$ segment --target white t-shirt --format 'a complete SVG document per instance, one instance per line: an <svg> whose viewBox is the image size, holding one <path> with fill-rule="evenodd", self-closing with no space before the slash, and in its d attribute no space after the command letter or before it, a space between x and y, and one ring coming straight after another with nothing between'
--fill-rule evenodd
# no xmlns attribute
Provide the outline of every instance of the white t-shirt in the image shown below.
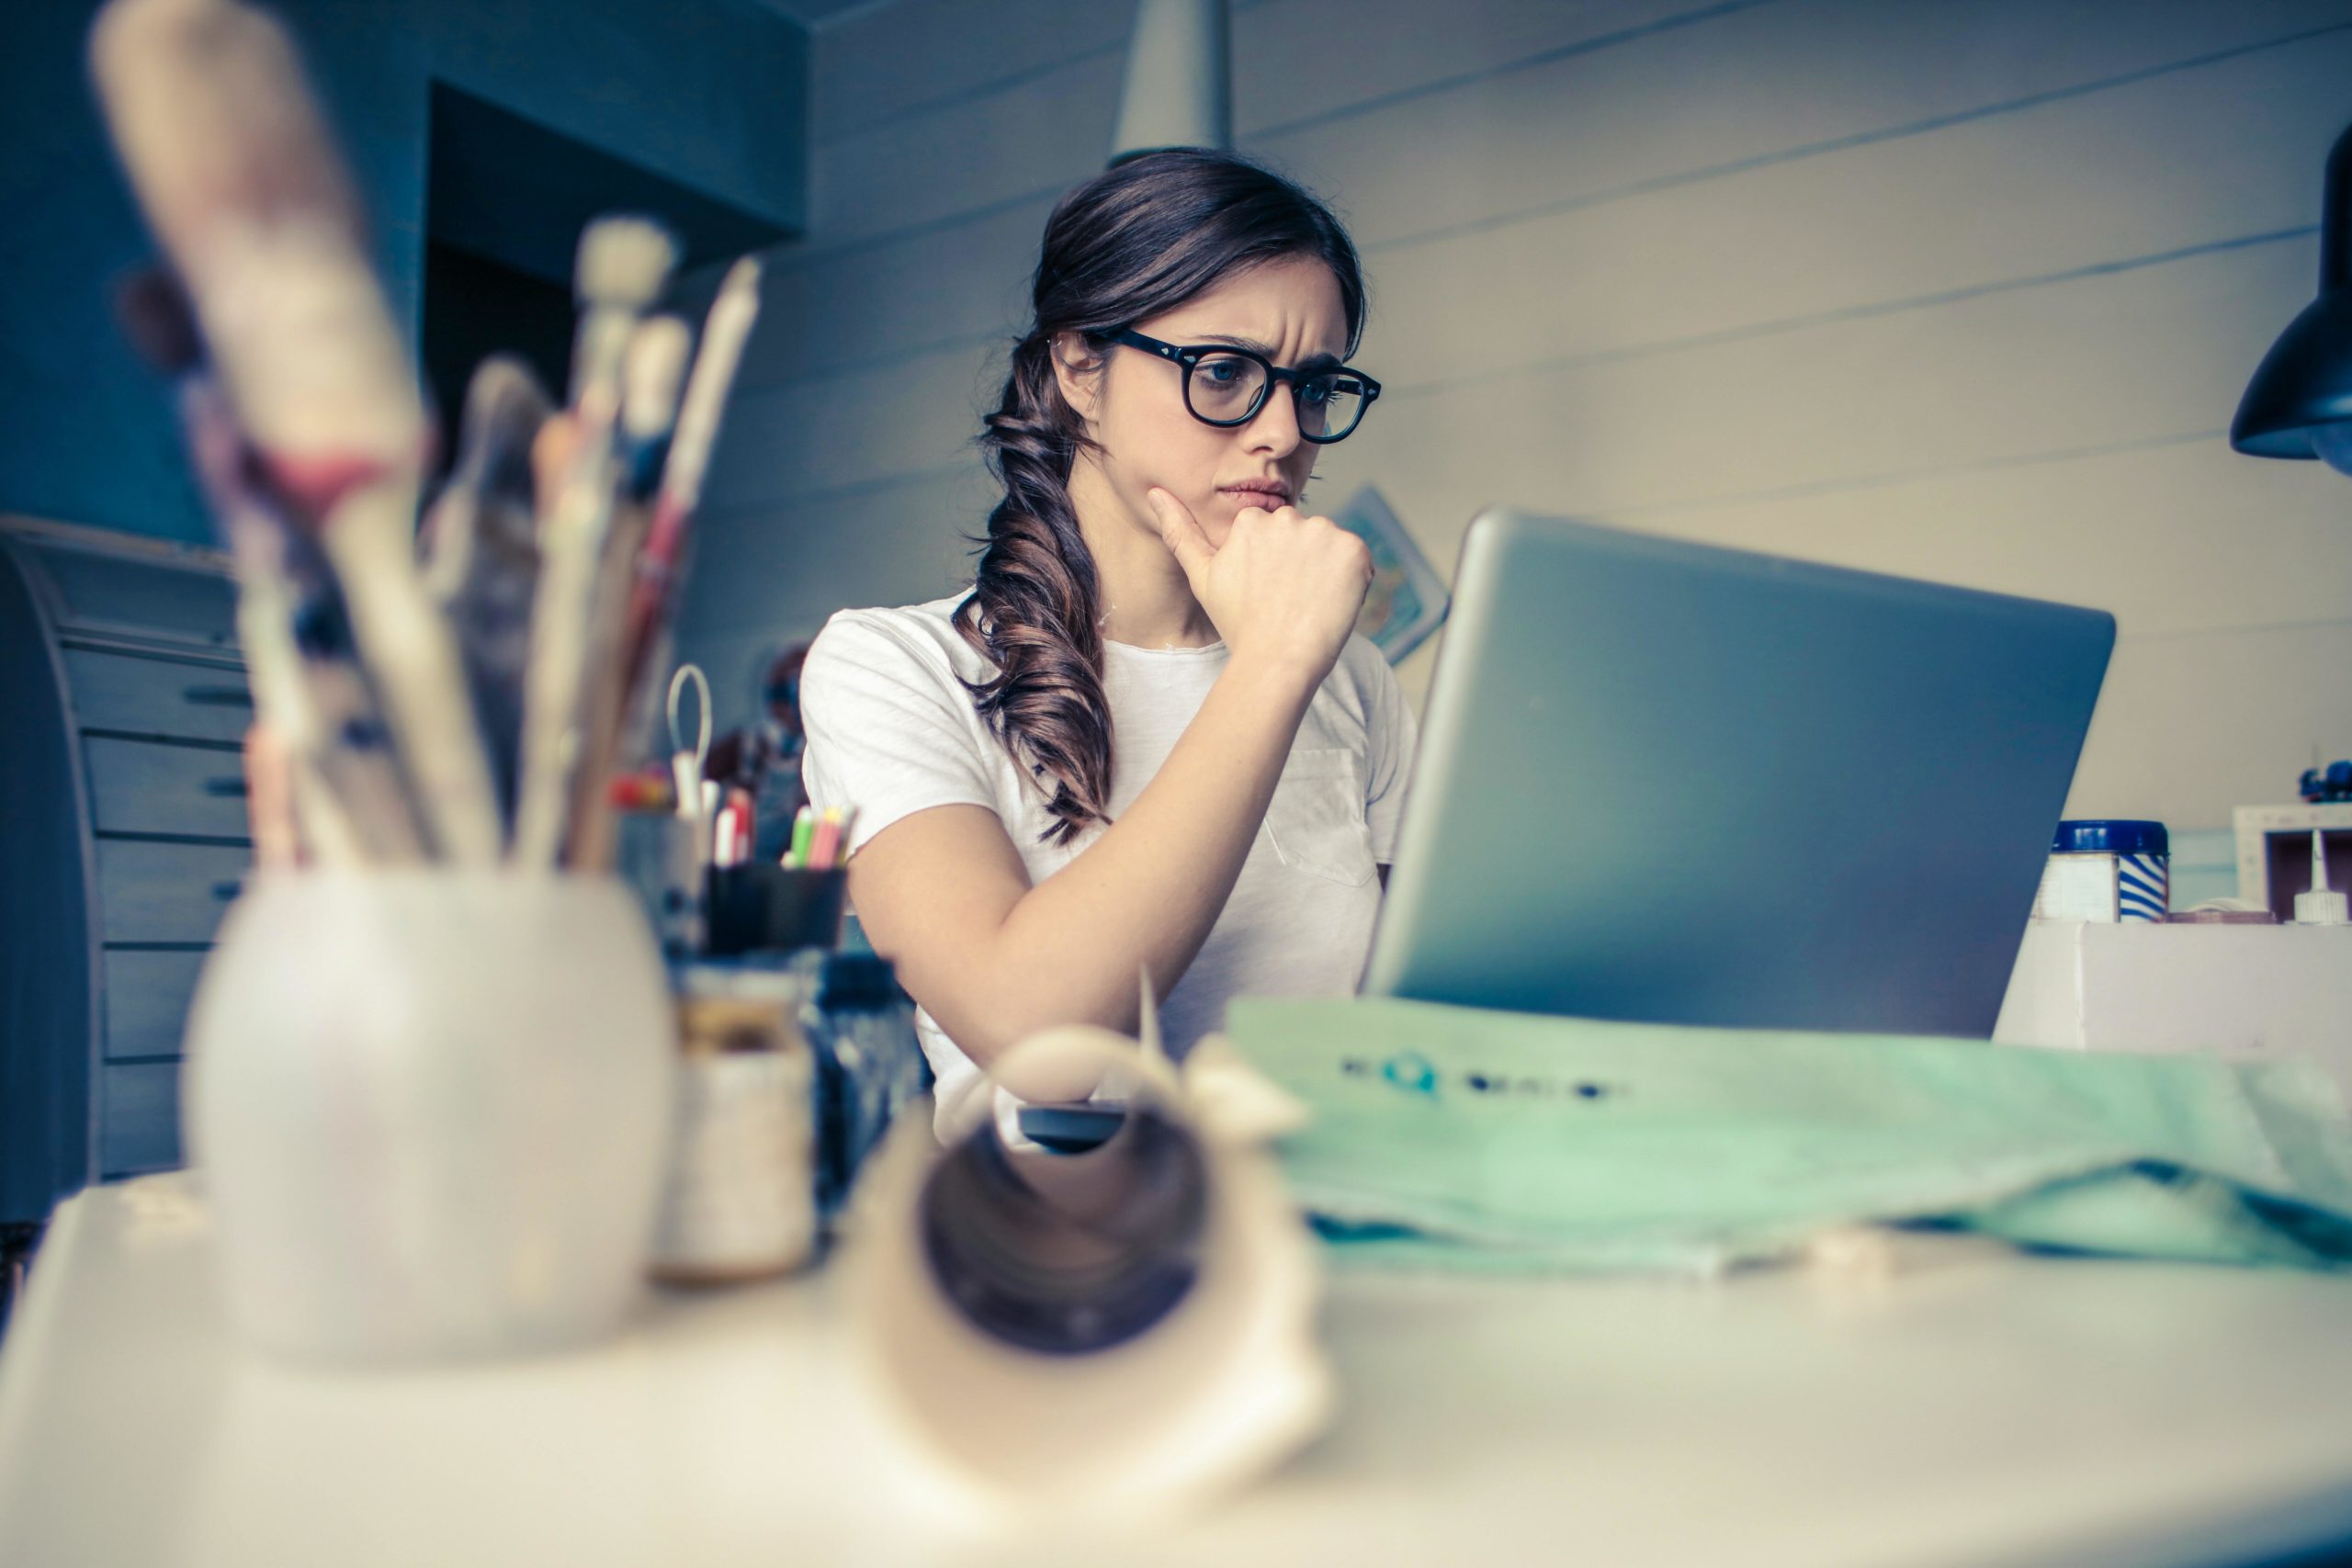
<svg viewBox="0 0 2352 1568"><path fill-rule="evenodd" d="M1303 717L1270 806L1234 887L1196 958L1160 1004L1162 1040L1176 1058L1222 1024L1227 1000L1243 995L1350 995L1362 977L1381 890L1374 865L1391 861L1416 740L1416 722L1383 655L1368 639L1352 635ZM910 813L953 803L993 809L1023 857L1034 886L1082 853L1106 829L1098 822L1061 847L1043 841L1046 796L990 733L958 679L987 680L997 671L950 620L970 590L919 605L838 611L812 644L800 681L805 784L813 807L856 807L849 853ZM1104 681L1114 736L1110 811L1114 820L1144 791L1228 661L1226 645L1157 650L1106 641ZM957 1136L989 1112L987 1078L921 1007L917 1031L937 1077L937 1127L943 1137Z"/></svg>

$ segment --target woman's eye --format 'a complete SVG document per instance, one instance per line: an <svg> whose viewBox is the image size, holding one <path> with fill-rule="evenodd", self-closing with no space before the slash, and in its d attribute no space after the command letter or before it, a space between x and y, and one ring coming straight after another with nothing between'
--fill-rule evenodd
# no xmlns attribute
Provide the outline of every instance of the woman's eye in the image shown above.
<svg viewBox="0 0 2352 1568"><path fill-rule="evenodd" d="M1211 378L1221 384L1228 384L1239 378L1239 369L1229 362L1215 362L1204 367Z"/></svg>

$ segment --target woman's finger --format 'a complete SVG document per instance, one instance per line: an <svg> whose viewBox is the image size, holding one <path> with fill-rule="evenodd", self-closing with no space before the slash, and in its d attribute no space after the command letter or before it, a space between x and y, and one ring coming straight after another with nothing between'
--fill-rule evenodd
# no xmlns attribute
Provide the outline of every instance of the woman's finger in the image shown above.
<svg viewBox="0 0 2352 1568"><path fill-rule="evenodd" d="M1199 575L1216 552L1189 509L1170 493L1155 486L1147 491L1146 501L1152 508L1163 539L1190 580L1197 586Z"/></svg>

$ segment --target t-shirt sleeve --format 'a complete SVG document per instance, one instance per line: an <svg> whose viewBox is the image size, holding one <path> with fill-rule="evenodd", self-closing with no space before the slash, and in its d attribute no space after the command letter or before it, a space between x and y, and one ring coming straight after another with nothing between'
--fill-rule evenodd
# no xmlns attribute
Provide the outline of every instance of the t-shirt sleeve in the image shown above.
<svg viewBox="0 0 2352 1568"><path fill-rule="evenodd" d="M1373 645L1369 681L1366 810L1375 863L1392 863L1418 740L1418 723L1392 667Z"/></svg>
<svg viewBox="0 0 2352 1568"><path fill-rule="evenodd" d="M849 611L833 615L811 646L800 679L801 716L807 739L802 775L812 808L855 807L844 853L853 853L886 828L914 812L943 805L967 804L998 808L981 747L994 743L973 715L968 697L949 668L884 625Z"/></svg>

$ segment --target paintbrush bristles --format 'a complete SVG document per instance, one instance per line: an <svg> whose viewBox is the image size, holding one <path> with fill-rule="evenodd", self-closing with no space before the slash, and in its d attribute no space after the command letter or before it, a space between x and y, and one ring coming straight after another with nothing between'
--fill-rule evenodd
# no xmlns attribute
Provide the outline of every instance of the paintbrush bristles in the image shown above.
<svg viewBox="0 0 2352 1568"><path fill-rule="evenodd" d="M585 306L620 308L635 312L650 307L661 291L677 260L677 246L664 227L647 218L608 217L596 220L584 230L576 256L575 283L579 299Z"/></svg>
<svg viewBox="0 0 2352 1568"><path fill-rule="evenodd" d="M229 0L111 0L97 16L91 32L89 65L118 146L158 235L174 254L203 245L215 214L224 207L259 215L297 213L321 216L356 231L363 226L360 204L325 135L323 118L308 89L290 39L269 16Z"/></svg>
<svg viewBox="0 0 2352 1568"><path fill-rule="evenodd" d="M271 17L229 0L110 0L93 28L90 62L109 128L131 184L187 293L214 363L245 427L287 481L322 510L355 462L400 467L413 461L424 442L424 412L401 329L392 321L374 279L359 205L289 40Z"/></svg>
<svg viewBox="0 0 2352 1568"><path fill-rule="evenodd" d="M666 434L674 420L691 344L691 331L684 321L673 316L654 316L640 322L631 336L625 356L621 424L625 434L635 441L650 440Z"/></svg>

